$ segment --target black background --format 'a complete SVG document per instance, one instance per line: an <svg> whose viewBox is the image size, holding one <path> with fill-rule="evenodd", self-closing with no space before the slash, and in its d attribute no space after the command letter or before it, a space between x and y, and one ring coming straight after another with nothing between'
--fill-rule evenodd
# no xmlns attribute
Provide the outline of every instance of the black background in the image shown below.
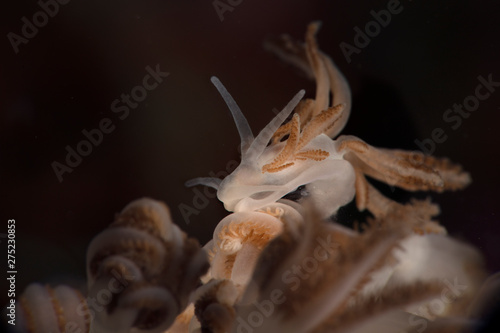
<svg viewBox="0 0 500 333"><path fill-rule="evenodd" d="M414 141L429 138L433 129L442 127L448 139L436 146L435 155L448 157L464 166L472 175L473 183L465 191L430 195L443 208L439 219L452 235L475 245L485 255L488 269L493 272L500 269L499 250L499 136L500 88L493 94L454 131L442 118L444 111L473 93L480 75L500 81L498 8L493 1L401 1L402 11L348 63L339 48L341 42L353 44L355 25L362 29L372 18L369 11L386 9L388 1L282 1L244 0L220 20L211 1L72 1L59 7L59 13L15 54L6 35L10 32L20 34L23 15L30 19L40 8L35 1L8 2L0 12L2 29L0 87L0 201L2 232L6 233L7 218L16 218L17 291L34 281L56 283L85 278L85 249L92 237L105 228L129 201L145 196L163 200L170 206L174 220L184 230L204 244L219 220L228 214L217 199L211 199L206 207L186 221L179 211L179 204L193 205L193 190L183 186L185 180L225 170L229 161L239 161L237 149L239 138L226 106L208 78L218 76L239 104L256 133L273 117L272 108L280 109L303 87L311 98L316 90L314 84L264 51L261 44L266 37L286 33L302 41L308 23L316 19L324 22L317 38L321 49L332 57L349 81L353 95L353 110L344 134L356 135L375 146L416 150ZM66 144L74 148L83 137L82 130L96 128L102 118L111 118L117 127L60 183L50 164L55 161L64 163ZM146 74L145 67L157 65L170 75L123 121L110 110L111 102L141 83ZM408 200L410 194L386 188L386 193L399 200ZM2 301L7 292L1 291Z"/></svg>

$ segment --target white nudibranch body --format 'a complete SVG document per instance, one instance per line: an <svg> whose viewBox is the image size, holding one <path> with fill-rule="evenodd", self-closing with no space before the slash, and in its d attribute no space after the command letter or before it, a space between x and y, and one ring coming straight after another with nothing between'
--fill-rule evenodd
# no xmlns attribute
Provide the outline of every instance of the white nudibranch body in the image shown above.
<svg viewBox="0 0 500 333"><path fill-rule="evenodd" d="M241 139L241 164L223 180L216 178L197 178L187 182L187 186L204 185L217 189L217 195L228 211L239 212L254 211L273 204L291 192L300 191L299 201L310 200L321 218L327 218L336 213L338 208L348 203L356 196L356 206L361 211L367 209L378 219L397 212L410 216L415 221L414 230L419 233L443 233L443 228L431 220L439 211L437 207L428 201L415 200L403 205L386 198L366 180L366 176L411 191L433 191L456 190L466 187L471 181L469 174L446 158L436 158L419 153L395 149L376 148L353 136L339 135L349 118L351 106L351 95L348 83L331 59L319 50L315 38L318 24L314 23L308 26L305 45L297 44L285 37L276 44L267 44L267 48L286 61L306 70L308 75L315 78L317 88L315 98L301 100L305 91L299 92L288 104L255 138L247 121L235 101L217 78L211 79L230 109ZM284 123L292 112L295 111L290 120Z"/></svg>

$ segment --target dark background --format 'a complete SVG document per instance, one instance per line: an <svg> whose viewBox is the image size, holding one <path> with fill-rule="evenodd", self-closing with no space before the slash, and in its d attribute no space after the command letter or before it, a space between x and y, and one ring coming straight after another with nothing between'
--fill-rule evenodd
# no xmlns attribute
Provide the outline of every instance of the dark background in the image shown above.
<svg viewBox="0 0 500 333"><path fill-rule="evenodd" d="M28 283L37 281L56 283L85 278L85 250L90 240L113 220L114 215L132 200L145 196L163 200L170 206L174 220L184 230L205 244L219 220L228 214L218 200L212 198L205 209L185 220L179 210L181 203L193 207L194 191L183 186L185 180L225 170L229 161L239 160L237 149L239 139L228 110L208 78L218 76L239 104L256 133L273 117L272 108L280 109L303 87L311 98L316 90L314 84L264 51L261 44L266 37L286 33L302 41L308 23L316 19L323 22L318 38L321 49L332 57L349 81L353 95L353 112L344 133L358 136L374 146L417 150L414 141L429 138L433 129L441 127L449 138L436 146L435 155L449 157L471 173L474 182L465 191L430 195L443 208L439 219L452 235L475 245L485 256L489 271L499 271L499 151L500 89L480 104L479 108L454 131L442 118L444 111L473 93L480 75L500 81L498 5L493 1L401 1L402 11L348 63L339 48L341 42L353 44L355 25L362 29L372 18L369 11L386 9L388 1L269 1L244 0L220 20L211 1L73 1L59 7L59 13L15 54L6 35L10 32L20 34L23 15L30 19L40 8L35 1L11 1L1 10L0 135L0 193L1 233L7 233L7 219L16 218L17 284L19 293ZM74 148L83 139L82 130L97 128L102 118L111 118L116 128L60 183L50 164L55 161L64 163L67 144ZM141 83L148 65L154 68L157 64L170 75L123 121L110 109L111 102ZM386 193L399 200L407 200L411 195L386 188Z"/></svg>

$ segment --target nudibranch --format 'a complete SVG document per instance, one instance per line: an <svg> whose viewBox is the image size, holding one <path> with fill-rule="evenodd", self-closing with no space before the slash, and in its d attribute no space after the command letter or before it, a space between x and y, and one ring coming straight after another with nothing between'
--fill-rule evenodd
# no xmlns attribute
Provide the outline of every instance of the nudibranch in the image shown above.
<svg viewBox="0 0 500 333"><path fill-rule="evenodd" d="M367 209L376 217L382 217L395 210L405 211L415 217L415 231L422 233L444 231L430 219L439 212L437 206L427 201L414 201L403 205L386 198L367 181L366 176L409 191L430 190L438 192L463 188L470 183L470 176L458 165L451 163L447 158L435 158L416 152L409 152L401 150L376 148L353 136L338 136L347 122L351 108L351 93L346 80L330 58L318 49L315 37L319 24L314 22L308 26L305 46L284 36L279 43L267 44L269 49L285 60L309 72L315 78L317 87L315 99L302 99L304 92L300 91L276 117L255 137L243 113L221 82L214 76L211 80L230 109L241 139L241 164L223 180L209 177L200 177L187 182L187 186L203 185L215 188L219 199L228 211L237 212L254 211L269 205L290 193L300 189L301 201L308 199L314 203L321 216L326 218L336 213L339 208L355 198L359 210ZM288 122L284 122L295 109L294 114Z"/></svg>

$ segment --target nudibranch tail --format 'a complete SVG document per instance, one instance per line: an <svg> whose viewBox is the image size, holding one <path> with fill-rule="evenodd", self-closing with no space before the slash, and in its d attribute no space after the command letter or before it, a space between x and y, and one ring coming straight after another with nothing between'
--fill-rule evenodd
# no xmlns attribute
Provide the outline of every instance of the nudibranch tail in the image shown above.
<svg viewBox="0 0 500 333"><path fill-rule="evenodd" d="M238 106L236 102L232 97L224 86L216 76L212 76L211 81L217 89L226 103L232 115L238 130L240 136L241 142L241 151L243 152L247 150L250 146L254 139L252 131L249 125L247 120Z"/></svg>

